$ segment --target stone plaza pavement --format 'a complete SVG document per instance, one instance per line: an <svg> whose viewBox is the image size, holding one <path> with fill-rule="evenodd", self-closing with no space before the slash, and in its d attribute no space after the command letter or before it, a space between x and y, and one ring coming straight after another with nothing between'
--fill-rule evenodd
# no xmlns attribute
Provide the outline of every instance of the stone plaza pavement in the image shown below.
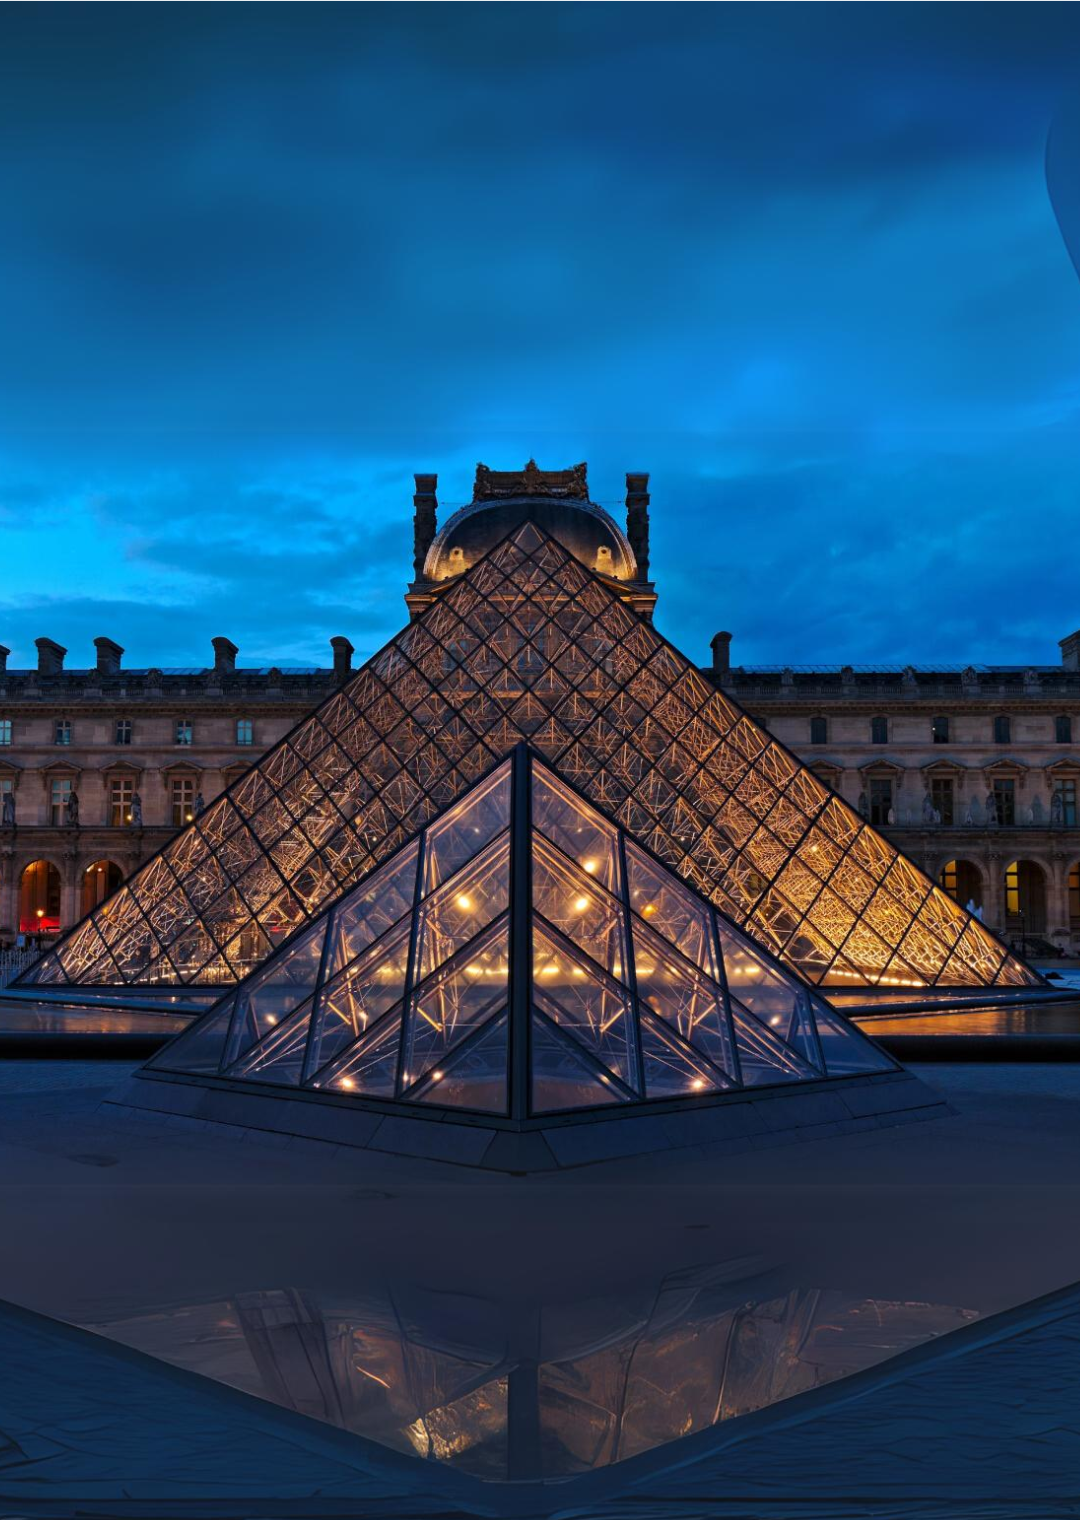
<svg viewBox="0 0 1080 1520"><path fill-rule="evenodd" d="M919 1074L953 1104L957 1116L917 1125L823 1138L718 1162L703 1151L673 1168L641 1160L546 1181L479 1177L456 1168L349 1156L318 1142L236 1142L212 1128L108 1120L98 1105L130 1068L118 1064L0 1063L0 1366L0 1514L269 1517L485 1514L853 1519L1080 1516L1080 1069L1073 1067L924 1067ZM871 1298L951 1304L978 1316L974 1323L871 1369L598 1471L547 1486L489 1484L404 1455L73 1328L249 1288L285 1285L344 1293L408 1278L435 1300L507 1306L594 1296L699 1264L738 1257L756 1263L764 1282L823 1286Z"/></svg>

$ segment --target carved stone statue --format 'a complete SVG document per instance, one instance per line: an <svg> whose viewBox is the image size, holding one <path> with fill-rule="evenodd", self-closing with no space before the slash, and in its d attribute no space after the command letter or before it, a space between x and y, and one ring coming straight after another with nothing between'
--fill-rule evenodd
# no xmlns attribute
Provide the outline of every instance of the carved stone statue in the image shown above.
<svg viewBox="0 0 1080 1520"><path fill-rule="evenodd" d="M3 798L2 821L4 826L15 828L16 822L16 802L14 790L4 791Z"/></svg>
<svg viewBox="0 0 1080 1520"><path fill-rule="evenodd" d="M922 806L922 815L924 823L932 823L934 816L934 807L932 797L930 791L925 791Z"/></svg>
<svg viewBox="0 0 1080 1520"><path fill-rule="evenodd" d="M857 806L857 810L859 814L863 819L867 819L869 815L869 809L867 796L865 790L859 792Z"/></svg>
<svg viewBox="0 0 1080 1520"><path fill-rule="evenodd" d="M1064 824L1064 810L1062 793L1058 789L1052 793L1050 815L1051 826L1061 828Z"/></svg>
<svg viewBox="0 0 1080 1520"><path fill-rule="evenodd" d="M79 827L79 801L77 791L72 790L67 799L65 810L65 822L69 827Z"/></svg>
<svg viewBox="0 0 1080 1520"><path fill-rule="evenodd" d="M193 815L197 817L206 808L205 800L200 790L196 794L194 801Z"/></svg>
<svg viewBox="0 0 1080 1520"><path fill-rule="evenodd" d="M988 826L996 826L999 821L998 814L997 801L995 795L992 790L987 792L985 802L985 806L986 822Z"/></svg>
<svg viewBox="0 0 1080 1520"><path fill-rule="evenodd" d="M132 796L130 808L130 819L133 827L141 827L143 822L142 817L142 806L140 794L136 791Z"/></svg>

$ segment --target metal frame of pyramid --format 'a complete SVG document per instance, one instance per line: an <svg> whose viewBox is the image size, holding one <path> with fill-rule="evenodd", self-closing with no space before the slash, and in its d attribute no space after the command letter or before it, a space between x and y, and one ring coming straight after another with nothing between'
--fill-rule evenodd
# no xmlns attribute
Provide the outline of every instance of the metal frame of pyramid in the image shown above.
<svg viewBox="0 0 1080 1520"><path fill-rule="evenodd" d="M524 745L520 746L363 883L349 890L148 1063L148 1071L321 1094L394 1108L430 1105L528 1125L553 1114L705 1098L769 1086L898 1071L896 1063L568 785Z"/></svg>
<svg viewBox="0 0 1080 1520"><path fill-rule="evenodd" d="M239 982L333 898L368 875L519 742L526 741L604 812L765 948L811 983L830 986L1034 988L1046 984L738 707L555 540L528 524L518 528L448 587L433 604L20 978L13 990L86 989L197 991Z"/></svg>

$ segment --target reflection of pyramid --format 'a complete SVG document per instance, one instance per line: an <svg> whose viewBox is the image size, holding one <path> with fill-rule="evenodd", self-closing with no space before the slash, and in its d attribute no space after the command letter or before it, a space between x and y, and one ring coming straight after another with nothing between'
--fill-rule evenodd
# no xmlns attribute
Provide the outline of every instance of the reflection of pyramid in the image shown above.
<svg viewBox="0 0 1080 1520"><path fill-rule="evenodd" d="M451 583L424 613L22 978L17 985L218 985L238 982L344 889L365 876L524 739L611 817L770 951L813 983L1014 987L1040 980L701 675L622 601L612 585L585 569L558 543L527 523Z"/></svg>
<svg viewBox="0 0 1080 1520"><path fill-rule="evenodd" d="M896 1069L878 1048L521 747L400 852L298 935L150 1063L154 1069L495 1114L518 1120L556 1112L600 1108Z"/></svg>

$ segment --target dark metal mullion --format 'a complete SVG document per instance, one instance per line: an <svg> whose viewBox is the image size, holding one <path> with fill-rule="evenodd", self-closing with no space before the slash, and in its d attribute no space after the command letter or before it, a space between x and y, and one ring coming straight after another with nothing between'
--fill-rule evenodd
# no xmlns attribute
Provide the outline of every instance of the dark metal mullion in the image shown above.
<svg viewBox="0 0 1080 1520"><path fill-rule="evenodd" d="M646 1003L643 1009L643 1019L646 1024L654 1025L657 1037L668 1040L695 1063L716 1075L722 1088L730 1088L734 1083L734 1078L707 1055L692 1044L668 1021L658 1014Z"/></svg>
<svg viewBox="0 0 1080 1520"><path fill-rule="evenodd" d="M603 1062L590 1051L568 1030L562 1028L546 1011L542 1002L536 1004L536 1016L558 1036L558 1043L563 1046L569 1046L573 1054L590 1067L592 1073L629 1101L640 1101L644 1095L643 1091L639 1093L621 1079Z"/></svg>
<svg viewBox="0 0 1080 1520"><path fill-rule="evenodd" d="M532 983L531 911L532 905L531 860L531 757L527 746L521 742L512 752L512 783L510 833L509 972L509 1075L508 1113L512 1119L523 1121L529 1114L530 1019Z"/></svg>
<svg viewBox="0 0 1080 1520"><path fill-rule="evenodd" d="M724 1013L729 1033L734 1068L732 1076L740 1087L744 1086L734 1020L731 1005L731 998L722 944L719 932L717 911L710 903L707 908L710 926L714 957L718 968L719 983L722 993Z"/></svg>
<svg viewBox="0 0 1080 1520"><path fill-rule="evenodd" d="M436 1067L442 1066L445 1075L457 1064L459 1057L467 1054L486 1037L499 1018L509 1013L504 1002L500 1013L498 999L493 999L491 1008L481 1022L472 1031L445 1053L441 1061L436 1063ZM415 1095L437 1084L433 1076L434 1068L430 1068L410 1083L400 1094L400 1101L413 1101Z"/></svg>
<svg viewBox="0 0 1080 1520"><path fill-rule="evenodd" d="M624 980L629 990L634 1024L635 1049L634 1056L639 1095L644 1099L646 1095L644 1062L640 1023L640 1011L636 975L636 951L633 939L626 851L623 829L617 829L617 843L623 915L623 931L624 945L623 958Z"/></svg>
<svg viewBox="0 0 1080 1520"><path fill-rule="evenodd" d="M319 964L312 994L312 1007L307 1038L301 1067L300 1086L314 1073L309 1070L317 1021L321 1009L322 997L326 982L326 977L331 941L336 927L341 899L325 915L325 929Z"/></svg>
<svg viewBox="0 0 1080 1520"><path fill-rule="evenodd" d="M403 1085L406 1044L411 1035L411 1007L418 939L419 912L425 870L428 828L424 827L420 832L417 842L417 861L409 935L409 944L406 971L401 1000L402 1012L402 1022L395 1079L395 1096L400 1096Z"/></svg>

